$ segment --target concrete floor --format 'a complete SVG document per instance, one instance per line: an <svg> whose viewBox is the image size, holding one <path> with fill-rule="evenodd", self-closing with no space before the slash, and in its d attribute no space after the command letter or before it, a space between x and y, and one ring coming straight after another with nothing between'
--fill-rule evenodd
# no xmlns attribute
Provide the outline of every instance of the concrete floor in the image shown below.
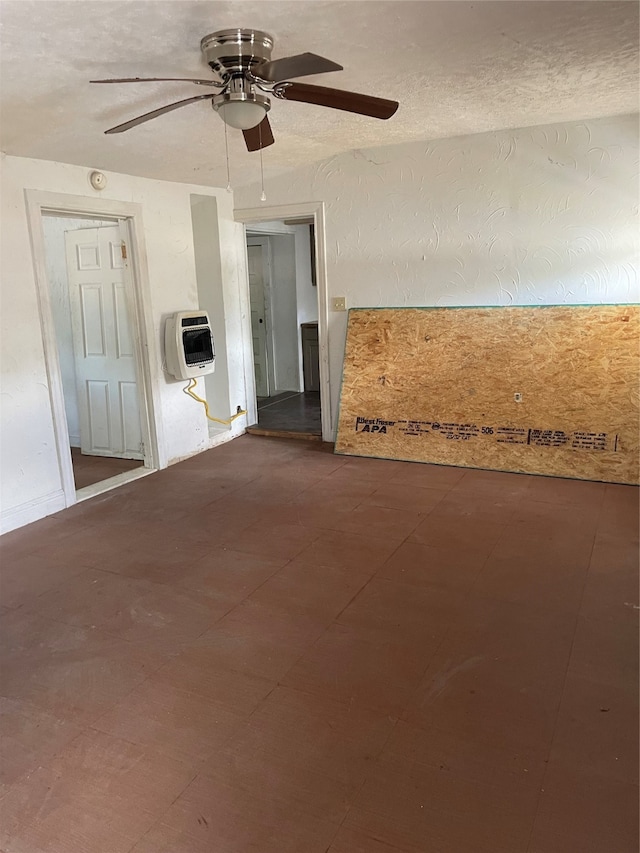
<svg viewBox="0 0 640 853"><path fill-rule="evenodd" d="M322 435L320 397L319 392L285 392L272 398L259 398L258 403L258 426L263 429L278 431L298 432L307 434Z"/></svg>
<svg viewBox="0 0 640 853"><path fill-rule="evenodd" d="M2 537L2 748L0 802L0 849L5 853L474 853L637 853L637 755L638 489L631 487L335 456L324 445L247 436Z"/></svg>

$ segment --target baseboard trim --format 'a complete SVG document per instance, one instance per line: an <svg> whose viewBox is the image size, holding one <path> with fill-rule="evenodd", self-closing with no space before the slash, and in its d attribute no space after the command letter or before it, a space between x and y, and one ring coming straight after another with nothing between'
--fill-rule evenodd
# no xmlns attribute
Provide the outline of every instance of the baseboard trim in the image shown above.
<svg viewBox="0 0 640 853"><path fill-rule="evenodd" d="M222 432L215 434L210 433L208 445L207 449L211 449L218 446L233 440L237 438L245 432L245 426L240 426L230 431L226 430Z"/></svg>
<svg viewBox="0 0 640 853"><path fill-rule="evenodd" d="M31 500L6 511L0 516L0 534L6 533L23 526L60 511L66 508L66 502L64 492L60 490L43 497Z"/></svg>

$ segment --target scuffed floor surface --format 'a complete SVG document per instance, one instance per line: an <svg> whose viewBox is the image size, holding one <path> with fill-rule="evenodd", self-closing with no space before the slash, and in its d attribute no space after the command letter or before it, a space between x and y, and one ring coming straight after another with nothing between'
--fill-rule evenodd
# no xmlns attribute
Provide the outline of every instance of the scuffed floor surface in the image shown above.
<svg viewBox="0 0 640 853"><path fill-rule="evenodd" d="M637 853L637 755L638 489L628 487L334 456L320 445L248 436L2 538L2 730L0 850L7 853L499 853Z"/></svg>
<svg viewBox="0 0 640 853"><path fill-rule="evenodd" d="M71 448L73 471L76 489L80 489L137 468L145 464L141 461L97 456L83 455L78 448Z"/></svg>

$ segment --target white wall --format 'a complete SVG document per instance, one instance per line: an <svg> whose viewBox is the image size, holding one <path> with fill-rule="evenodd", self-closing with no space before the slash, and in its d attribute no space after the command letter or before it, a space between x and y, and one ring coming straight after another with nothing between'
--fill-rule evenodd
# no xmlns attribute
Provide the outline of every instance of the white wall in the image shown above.
<svg viewBox="0 0 640 853"><path fill-rule="evenodd" d="M276 220L253 223L246 228L247 236L258 235L283 234L295 234L295 226L286 224L282 221Z"/></svg>
<svg viewBox="0 0 640 853"><path fill-rule="evenodd" d="M150 333L149 345L156 427L160 436L159 463L162 467L211 446L203 408L182 393L182 384L167 379L161 368L164 317L176 311L198 307L190 201L191 193L217 197L221 272L224 295L230 398L234 407L247 404L241 339L247 311L240 305L245 273L242 226L233 221L231 196L223 190L147 179L107 172L107 188L100 193L90 188L87 168L2 155L1 239L3 248L0 267L2 408L1 419L0 468L3 530L60 509L64 504L54 436L49 384L39 326L39 311L26 209L25 189L37 190L136 203L141 206L151 303L146 325ZM237 419L231 434L243 431L245 419ZM29 318L28 346L25 346L25 318Z"/></svg>
<svg viewBox="0 0 640 853"><path fill-rule="evenodd" d="M199 307L207 311L210 317L215 349L215 372L206 375L196 391L201 397L205 390L206 396L212 416L224 420L229 418L230 410L224 299L218 229L217 202L216 197L193 194L191 198L191 209L197 286ZM228 432L230 428L210 421L208 427L211 434L218 432Z"/></svg>
<svg viewBox="0 0 640 853"><path fill-rule="evenodd" d="M308 225L297 225L295 229L295 259L297 308L298 324L306 322L318 322L318 309L317 288L312 284L310 238L310 229Z"/></svg>
<svg viewBox="0 0 640 853"><path fill-rule="evenodd" d="M322 200L326 203L326 236L329 297L346 295L348 306L431 306L608 303L638 301L638 116L621 117L536 127L350 152L268 181L267 190L270 205ZM329 336L332 413L337 413L347 314L331 312ZM260 186L252 185L236 190L236 208L259 206Z"/></svg>
<svg viewBox="0 0 640 853"><path fill-rule="evenodd" d="M43 227L47 274L51 296L53 318L56 331L59 361L64 395L65 408L70 445L74 447L80 447L80 429L74 352L66 257L65 232L83 228L94 228L113 224L113 222L54 216L45 216L42 223Z"/></svg>

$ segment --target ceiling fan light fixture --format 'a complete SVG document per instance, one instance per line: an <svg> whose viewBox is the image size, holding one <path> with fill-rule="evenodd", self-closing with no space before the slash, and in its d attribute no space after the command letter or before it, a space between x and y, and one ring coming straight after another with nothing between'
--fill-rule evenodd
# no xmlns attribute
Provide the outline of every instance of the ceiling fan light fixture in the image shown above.
<svg viewBox="0 0 640 853"><path fill-rule="evenodd" d="M295 82L296 78L343 70L343 66L314 53L307 52L272 60L273 37L263 31L238 28L213 32L201 40L201 50L208 65L218 76L217 80L168 77L164 78L148 77L117 78L89 81L93 83L139 83L164 81L185 82L213 88L215 92L185 98L150 111L106 130L107 134L120 133L187 105L209 99L213 109L219 113L226 126L242 130L247 151L261 151L275 142L268 115L271 105L270 98L311 104L380 119L389 119L400 106L396 101L326 87Z"/></svg>
<svg viewBox="0 0 640 853"><path fill-rule="evenodd" d="M250 101L226 101L215 106L216 110L224 122L231 127L242 130L247 130L257 126L264 118L267 112L266 108L263 104Z"/></svg>

